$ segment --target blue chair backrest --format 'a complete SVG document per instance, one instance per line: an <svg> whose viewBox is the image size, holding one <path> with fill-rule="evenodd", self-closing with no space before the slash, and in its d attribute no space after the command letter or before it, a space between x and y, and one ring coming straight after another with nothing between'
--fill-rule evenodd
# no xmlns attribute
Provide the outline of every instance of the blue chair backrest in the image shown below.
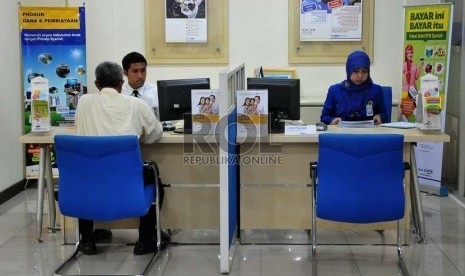
<svg viewBox="0 0 465 276"><path fill-rule="evenodd" d="M354 223L366 223L396 220L400 219L404 216L405 200L403 182L404 169L403 160L403 135L397 134L336 134L326 133L319 136L317 203L317 217L330 220Z"/></svg>
<svg viewBox="0 0 465 276"><path fill-rule="evenodd" d="M382 86L383 95L384 105L385 103L386 113L387 117L385 122L382 123L389 123L391 122L392 104L392 87L386 86Z"/></svg>
<svg viewBox="0 0 465 276"><path fill-rule="evenodd" d="M123 218L142 216L147 213L147 202L154 199L147 198L144 192L143 177L143 165L140 152L138 139L136 135L122 136L90 136L56 135L55 140L56 155L59 172L59 194L58 198L60 210L66 216L96 220L113 220Z"/></svg>

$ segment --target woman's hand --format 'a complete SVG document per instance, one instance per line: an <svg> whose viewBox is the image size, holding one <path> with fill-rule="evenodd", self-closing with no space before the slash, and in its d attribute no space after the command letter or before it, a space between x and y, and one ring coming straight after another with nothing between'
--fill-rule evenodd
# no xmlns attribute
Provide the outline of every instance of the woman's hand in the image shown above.
<svg viewBox="0 0 465 276"><path fill-rule="evenodd" d="M375 126L376 125L380 125L382 123L381 118L379 114L375 115L373 118Z"/></svg>
<svg viewBox="0 0 465 276"><path fill-rule="evenodd" d="M337 117L333 119L330 124L333 125L337 125L343 120L339 117Z"/></svg>

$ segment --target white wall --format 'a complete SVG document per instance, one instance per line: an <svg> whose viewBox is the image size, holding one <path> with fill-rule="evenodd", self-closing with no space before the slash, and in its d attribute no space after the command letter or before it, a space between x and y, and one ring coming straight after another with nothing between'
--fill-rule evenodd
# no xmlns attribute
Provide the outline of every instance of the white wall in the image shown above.
<svg viewBox="0 0 465 276"><path fill-rule="evenodd" d="M269 0L235 0L229 2L229 34L230 66L245 62L247 75L251 77L253 69L260 65L268 67L284 67L293 66L297 68L298 75L301 79L302 100L324 100L328 86L345 78L345 65L292 65L287 63L288 49L288 1L274 1L271 5ZM143 0L128 1L124 0L102 0L86 2L88 57L88 64L89 72L101 61L107 59L119 62L126 53L132 51L144 52L145 47L144 38L144 5ZM374 58L372 68L372 77L378 84L394 86L394 97L398 98L400 94L400 81L402 29L403 20L402 15L404 1L398 0L375 2L375 29ZM218 87L217 75L226 65L215 66L177 65L173 66L149 65L147 80L154 82L161 79L192 77L211 77L212 87ZM69 5L79 5L82 1L69 1ZM93 82L93 76L89 75L89 83Z"/></svg>
<svg viewBox="0 0 465 276"><path fill-rule="evenodd" d="M22 132L22 110L20 82L20 63L19 40L18 13L18 6L17 1L2 1L2 6L0 10L0 42L0 58L2 65L0 69L0 131L2 138L0 144L0 191L23 179L23 167L22 146L18 143L18 138Z"/></svg>
<svg viewBox="0 0 465 276"><path fill-rule="evenodd" d="M147 79L152 82L162 79L197 77L210 77L213 89L218 87L218 73L227 67L242 63L246 64L247 75L251 77L253 69L260 65L268 67L283 67L294 66L287 63L288 49L288 0L230 0L229 5L229 39L230 61L229 65L210 66L184 65L169 66L149 65ZM130 51L144 52L145 47L144 36L144 0L104 0L92 1L60 0L36 1L21 1L22 6L63 6L67 3L71 6L81 6L85 1L86 10L88 87L92 92L94 79L93 72L96 65L105 60L120 62L123 56ZM1 60L3 65L0 70L2 80L0 98L0 124L3 140L0 144L0 191L23 178L23 160L21 147L18 142L18 137L22 131L22 115L19 42L19 32L17 22L18 0L2 0L0 38L2 42ZM379 84L392 86L394 99L399 98L400 93L402 52L403 18L403 4L435 3L439 1L415 0L379 0L375 2L374 27L374 58L371 70L372 79ZM324 101L328 86L345 78L345 65L295 65L298 76L301 80L302 100Z"/></svg>
<svg viewBox="0 0 465 276"><path fill-rule="evenodd" d="M268 67L285 67L292 66L297 68L298 75L302 83L302 100L324 100L328 86L345 78L345 65L293 65L287 63L288 47L288 1L274 1L271 5L269 0L235 0L229 2L229 32L230 66L245 62L248 76L252 75L253 69L260 65ZM113 60L119 62L126 53L132 51L139 51L143 53L145 48L144 35L144 0L131 1L121 0L101 0L86 2L87 14L87 24L88 64L89 72L100 62L104 60ZM394 99L399 98L400 93L402 53L403 17L403 5L408 4L436 3L440 0L391 0L391 1L375 1L374 30L374 56L371 72L374 81L383 85L389 85L393 87ZM148 71L148 80L152 82L162 79L210 76L213 88L218 86L217 74L228 65L211 66L205 65L150 65ZM81 5L82 1L69 0L69 5ZM93 76L89 74L89 83L93 82Z"/></svg>

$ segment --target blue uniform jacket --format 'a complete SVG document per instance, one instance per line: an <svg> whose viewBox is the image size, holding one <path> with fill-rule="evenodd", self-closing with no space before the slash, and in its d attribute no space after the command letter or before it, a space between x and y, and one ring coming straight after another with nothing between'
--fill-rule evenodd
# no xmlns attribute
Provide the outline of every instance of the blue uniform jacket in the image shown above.
<svg viewBox="0 0 465 276"><path fill-rule="evenodd" d="M357 121L373 119L373 116L379 114L383 123L386 121L386 107L385 109L383 94L381 86L374 84L369 85L364 89L356 91L344 88L350 85L346 80L341 83L333 85L329 88L320 120L329 125L334 118L339 117L345 121ZM373 114L372 116L367 116L367 106L370 103L373 110Z"/></svg>

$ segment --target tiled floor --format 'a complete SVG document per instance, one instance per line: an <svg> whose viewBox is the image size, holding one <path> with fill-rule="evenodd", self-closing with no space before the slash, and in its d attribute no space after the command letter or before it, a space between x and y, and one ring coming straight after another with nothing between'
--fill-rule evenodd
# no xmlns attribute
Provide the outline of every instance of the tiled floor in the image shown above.
<svg viewBox="0 0 465 276"><path fill-rule="evenodd" d="M317 261L312 260L307 232L273 231L245 231L242 235L247 244L237 245L230 275L265 276L306 275L403 275L398 265L396 248L392 246L370 245L384 242L391 243L395 242L395 233L387 231L382 235L374 231L361 232L345 231L319 231L319 238L324 245L318 247ZM9 201L0 206L0 275L52 275L55 268L73 252L74 245L61 245L60 232L51 234L44 228L43 243L34 243L35 235L35 214L33 209L36 193L36 189L28 189ZM430 275L465 276L465 209L450 198L422 195L427 229L427 244L419 244L414 241L415 236L411 235L410 245L404 247L406 264L410 275ZM219 245L170 245L149 271L148 275L183 276L201 276L220 275L219 262ZM63 272L74 274L103 274L108 275L140 272L149 256L133 256L131 246L114 246L100 250L96 256L83 256L72 266ZM114 239L132 238L136 232L123 233L115 232ZM350 244L368 244L366 245L347 245Z"/></svg>

